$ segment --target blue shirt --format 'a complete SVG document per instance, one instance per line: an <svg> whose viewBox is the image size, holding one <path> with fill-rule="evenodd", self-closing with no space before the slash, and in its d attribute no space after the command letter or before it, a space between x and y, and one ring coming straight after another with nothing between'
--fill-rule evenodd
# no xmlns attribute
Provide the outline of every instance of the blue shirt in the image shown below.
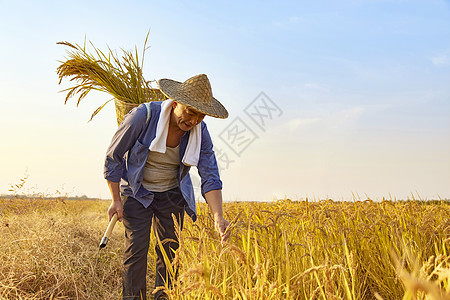
<svg viewBox="0 0 450 300"><path fill-rule="evenodd" d="M121 182L120 188L122 195L133 197L138 201L146 208L152 203L154 196L153 192L146 190L142 184L145 164L149 153L149 147L152 141L156 136L156 129L160 114L162 101L150 102L150 115L147 123L147 107L143 104L131 110L124 118L113 137L110 145L107 150L104 168L104 178L112 182ZM199 175L201 179L201 193L203 197L208 191L222 189L222 184L220 177L211 139L206 125L202 120L201 125L201 147L199 159L197 167ZM177 180L183 196L187 203L186 211L194 222L196 219L196 209L194 192L191 179L189 174L190 166L184 165L181 161L184 155L189 137L190 131L186 131L181 138L179 147L180 157L180 165L177 176Z"/></svg>

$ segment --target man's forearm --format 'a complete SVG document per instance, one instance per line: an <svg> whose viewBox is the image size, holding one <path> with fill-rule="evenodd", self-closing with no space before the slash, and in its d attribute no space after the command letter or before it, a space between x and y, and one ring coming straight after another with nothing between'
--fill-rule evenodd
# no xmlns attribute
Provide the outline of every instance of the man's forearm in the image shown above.
<svg viewBox="0 0 450 300"><path fill-rule="evenodd" d="M221 239L221 243L223 247L223 245L230 235L230 231L226 231L230 223L223 217L222 194L221 190L213 190L205 193L205 198L209 206L214 219L215 225L215 229L219 232Z"/></svg>
<svg viewBox="0 0 450 300"><path fill-rule="evenodd" d="M222 194L221 190L213 190L206 193L205 194L205 199L209 206L214 219L219 218L223 218Z"/></svg>
<svg viewBox="0 0 450 300"><path fill-rule="evenodd" d="M112 182L108 180L107 179L107 183L111 193L113 203L115 201L121 201L120 193L119 182Z"/></svg>
<svg viewBox="0 0 450 300"><path fill-rule="evenodd" d="M118 220L122 222L123 210L123 205L121 201L119 185L119 182L112 182L108 180L107 179L107 183L111 193L112 199L112 201L108 211L109 220L111 220L113 216L113 215L117 213Z"/></svg>

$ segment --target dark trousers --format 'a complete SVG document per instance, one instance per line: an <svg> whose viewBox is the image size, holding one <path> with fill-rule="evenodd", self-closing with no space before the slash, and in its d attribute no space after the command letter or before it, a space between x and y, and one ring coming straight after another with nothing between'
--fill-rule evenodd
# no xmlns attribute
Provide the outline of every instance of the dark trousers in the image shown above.
<svg viewBox="0 0 450 300"><path fill-rule="evenodd" d="M147 209L142 204L132 197L127 197L124 205L123 222L125 229L125 240L126 246L124 255L122 276L123 284L123 299L146 299L146 285L147 255L149 248L150 235L152 223L155 235L157 234L170 261L172 262L174 258L174 252L179 246L177 237L175 233L174 222L172 218L172 213L176 218L178 223L182 229L184 217L184 211L186 203L178 187L165 192L154 192L154 199L152 203ZM156 241L155 250L157 255L156 268L155 288L162 286L167 282L169 286L171 285L170 278L164 262L164 259L157 240ZM162 290L155 294L155 299L163 299L164 294Z"/></svg>

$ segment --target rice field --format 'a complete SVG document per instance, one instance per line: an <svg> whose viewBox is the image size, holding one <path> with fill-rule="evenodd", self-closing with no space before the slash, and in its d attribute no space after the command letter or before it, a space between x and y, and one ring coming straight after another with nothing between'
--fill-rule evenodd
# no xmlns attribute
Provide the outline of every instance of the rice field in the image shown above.
<svg viewBox="0 0 450 300"><path fill-rule="evenodd" d="M225 246L220 245L219 238L213 229L213 221L206 205L201 202L198 206L199 218L194 224L187 216L183 231L180 235L180 247L172 267L180 270L174 288L167 291L171 299L450 299L450 255L450 206L448 201L370 201L338 202L330 200L316 201L293 201L286 199L270 203L224 203L225 217L231 221L232 235ZM98 251L98 245L107 225L106 210L110 202L101 200L29 199L0 199L0 299L121 299L121 264L123 248L123 227L119 222L106 248ZM148 267L148 298L152 298L155 256L152 245L156 242L152 235Z"/></svg>

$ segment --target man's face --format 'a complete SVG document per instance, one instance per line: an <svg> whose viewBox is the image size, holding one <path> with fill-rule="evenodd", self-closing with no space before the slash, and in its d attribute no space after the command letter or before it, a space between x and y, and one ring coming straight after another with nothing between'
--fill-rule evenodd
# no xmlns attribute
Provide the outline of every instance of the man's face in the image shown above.
<svg viewBox="0 0 450 300"><path fill-rule="evenodd" d="M179 128L184 131L188 131L198 124L204 119L205 115L191 107L178 103L174 102L173 107L172 122L176 123Z"/></svg>

